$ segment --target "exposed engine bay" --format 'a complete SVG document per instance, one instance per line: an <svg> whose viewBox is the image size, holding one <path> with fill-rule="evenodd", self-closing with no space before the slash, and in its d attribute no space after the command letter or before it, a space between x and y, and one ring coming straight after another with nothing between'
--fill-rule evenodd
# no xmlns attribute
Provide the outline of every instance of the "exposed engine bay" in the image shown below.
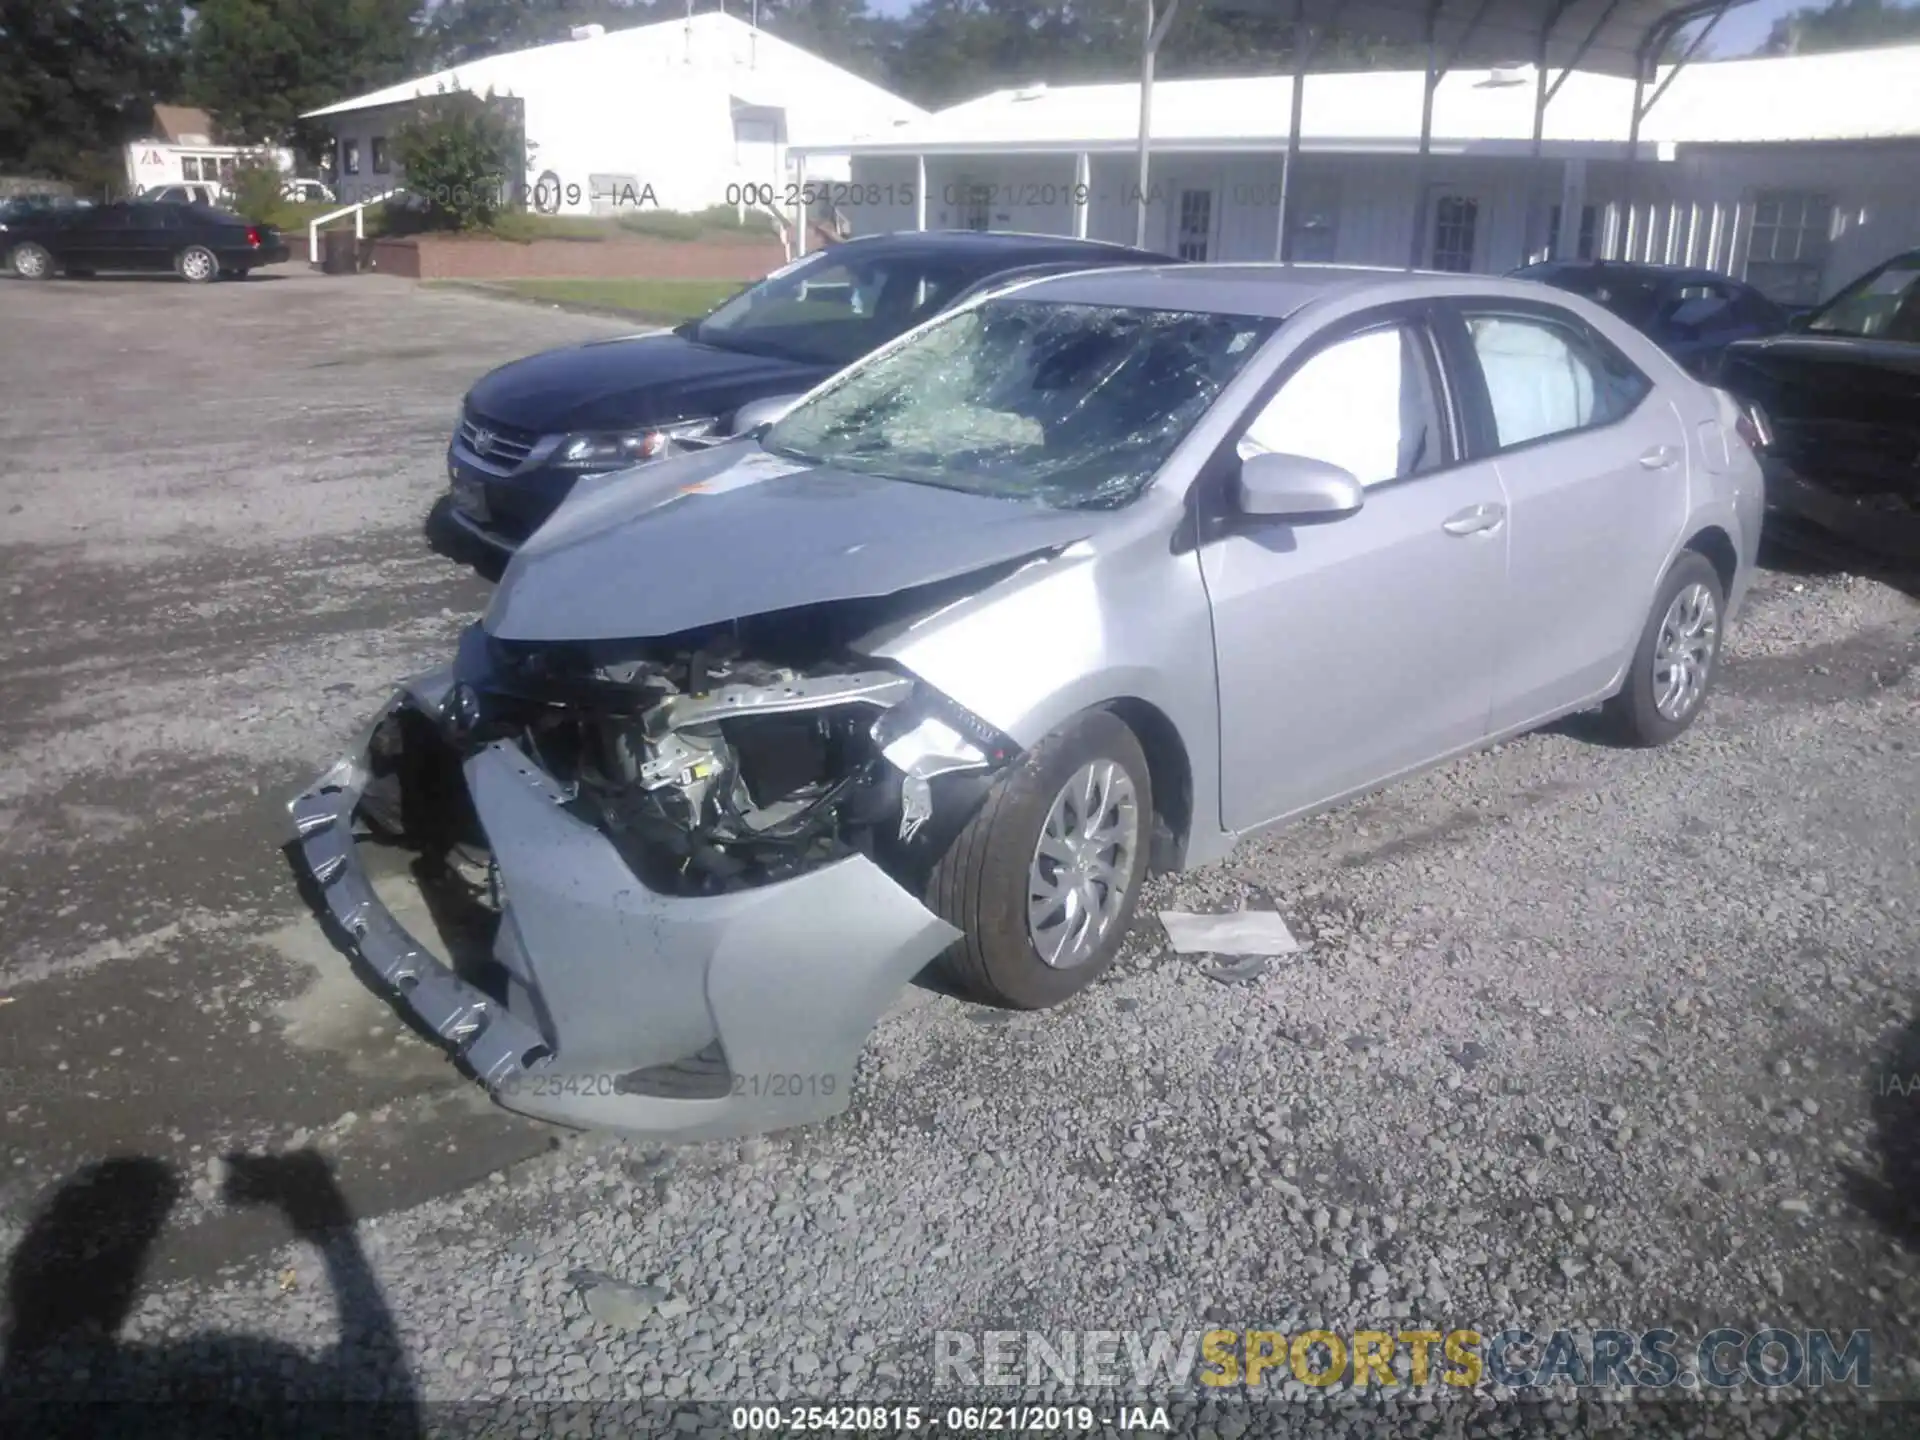
<svg viewBox="0 0 1920 1440"><path fill-rule="evenodd" d="M991 777L1016 751L1013 742L913 678L782 627L740 623L709 632L641 645L510 643L469 631L434 736L396 734L374 748L394 759L439 741L443 766L502 739L513 743L566 790L568 810L606 835L645 884L669 894L703 895L771 883L854 853L866 854L903 881L927 841L962 825ZM458 777L443 773L432 794L406 806L408 822L459 792ZM407 790L421 784L415 752L399 768Z"/></svg>

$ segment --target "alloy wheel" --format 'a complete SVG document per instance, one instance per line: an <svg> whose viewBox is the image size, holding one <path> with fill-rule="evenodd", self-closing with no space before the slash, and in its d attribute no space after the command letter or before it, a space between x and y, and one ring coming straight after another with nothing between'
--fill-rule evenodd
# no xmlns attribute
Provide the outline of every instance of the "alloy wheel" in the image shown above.
<svg viewBox="0 0 1920 1440"><path fill-rule="evenodd" d="M1718 606L1711 590L1703 583L1693 583L1678 591L1662 619L1654 655L1652 679L1656 712L1671 723L1686 719L1699 704L1704 695L1716 653L1718 633Z"/></svg>
<svg viewBox="0 0 1920 1440"><path fill-rule="evenodd" d="M1120 764L1104 758L1091 761L1075 772L1054 798L1033 853L1028 878L1028 932L1036 952L1043 962L1055 968L1072 968L1091 960L1125 909L1142 823L1135 783Z"/></svg>

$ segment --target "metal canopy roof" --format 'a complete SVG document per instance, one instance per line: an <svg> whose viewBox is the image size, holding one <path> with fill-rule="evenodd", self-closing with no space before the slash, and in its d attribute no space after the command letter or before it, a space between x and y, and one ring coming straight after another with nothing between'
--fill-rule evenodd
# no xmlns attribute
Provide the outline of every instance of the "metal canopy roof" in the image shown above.
<svg viewBox="0 0 1920 1440"><path fill-rule="evenodd" d="M1579 68L1626 76L1645 76L1673 37L1692 21L1705 19L1751 0L1189 0L1213 12L1265 13L1355 35L1374 35L1396 44L1432 44L1442 69L1464 64L1538 63L1553 68Z"/></svg>

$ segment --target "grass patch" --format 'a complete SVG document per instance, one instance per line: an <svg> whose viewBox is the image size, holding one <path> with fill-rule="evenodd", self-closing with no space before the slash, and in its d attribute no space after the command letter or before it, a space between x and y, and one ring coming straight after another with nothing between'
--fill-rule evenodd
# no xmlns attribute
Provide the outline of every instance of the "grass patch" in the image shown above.
<svg viewBox="0 0 1920 1440"><path fill-rule="evenodd" d="M618 216L616 222L620 228L631 233L675 240L692 240L705 238L764 237L773 233L770 221L763 215L748 214L744 223L735 207L721 205L694 212L680 212L652 209L630 210Z"/></svg>
<svg viewBox="0 0 1920 1440"><path fill-rule="evenodd" d="M616 278L608 279L525 279L494 282L492 287L529 299L613 312L659 323L673 324L703 316L724 300L746 287L745 282L672 279Z"/></svg>

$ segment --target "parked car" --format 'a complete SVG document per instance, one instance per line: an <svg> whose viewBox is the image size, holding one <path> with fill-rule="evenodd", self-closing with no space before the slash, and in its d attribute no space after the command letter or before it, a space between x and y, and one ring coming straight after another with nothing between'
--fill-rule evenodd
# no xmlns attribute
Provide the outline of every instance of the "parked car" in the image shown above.
<svg viewBox="0 0 1920 1440"><path fill-rule="evenodd" d="M1795 321L1787 334L1729 347L1719 369L1718 384L1758 406L1771 441L1763 451L1770 507L1783 519L1811 523L1868 551L1899 560L1920 559L1920 250L1894 257L1851 283L1824 305Z"/></svg>
<svg viewBox="0 0 1920 1440"><path fill-rule="evenodd" d="M151 203L164 203L202 205L218 209L224 208L227 202L226 192L218 185L202 183L181 183L157 187L144 193L140 198Z"/></svg>
<svg viewBox="0 0 1920 1440"><path fill-rule="evenodd" d="M29 279L48 279L58 272L79 278L103 271L154 271L172 269L191 282L202 283L219 278L241 278L256 267L286 261L289 252L278 231L200 205L140 201L115 203L82 210L49 212L8 224L0 239L6 260L17 275Z"/></svg>
<svg viewBox="0 0 1920 1440"><path fill-rule="evenodd" d="M1741 412L1604 309L1529 284L1323 267L1189 266L1106 269L1052 277L960 307L830 379L763 432L581 484L520 551L449 667L405 683L355 751L292 803L296 859L341 939L510 1106L570 1123L689 1135L795 1124L841 1107L865 1034L899 987L932 961L973 999L1019 1008L1065 1001L1112 963L1150 865L1180 869L1225 857L1240 837L1592 705L1628 743L1670 742L1697 719L1750 576L1763 499ZM503 908L486 965L456 974L402 929L370 887L354 839L360 821L419 846L453 846Z"/></svg>
<svg viewBox="0 0 1920 1440"><path fill-rule="evenodd" d="M1543 262L1512 271L1513 278L1529 279L1579 295L1600 304L1645 333L1691 373L1703 378L1712 375L1721 352L1732 342L1781 332L1788 326L1789 312L1753 287L1715 272L1692 268L1596 260Z"/></svg>
<svg viewBox="0 0 1920 1440"><path fill-rule="evenodd" d="M553 513L581 476L619 469L662 455L672 444L728 435L747 406L749 421L763 420L840 368L987 283L1012 274L1147 261L1172 264L1166 257L1114 245L1057 237L964 231L907 233L854 239L805 257L741 292L707 316L666 333L619 338L549 351L508 364L480 379L465 398L448 454L452 520L494 552L509 553Z"/></svg>
<svg viewBox="0 0 1920 1440"><path fill-rule="evenodd" d="M321 180L309 178L293 178L282 189L283 198L293 203L334 203L336 198L335 192Z"/></svg>

